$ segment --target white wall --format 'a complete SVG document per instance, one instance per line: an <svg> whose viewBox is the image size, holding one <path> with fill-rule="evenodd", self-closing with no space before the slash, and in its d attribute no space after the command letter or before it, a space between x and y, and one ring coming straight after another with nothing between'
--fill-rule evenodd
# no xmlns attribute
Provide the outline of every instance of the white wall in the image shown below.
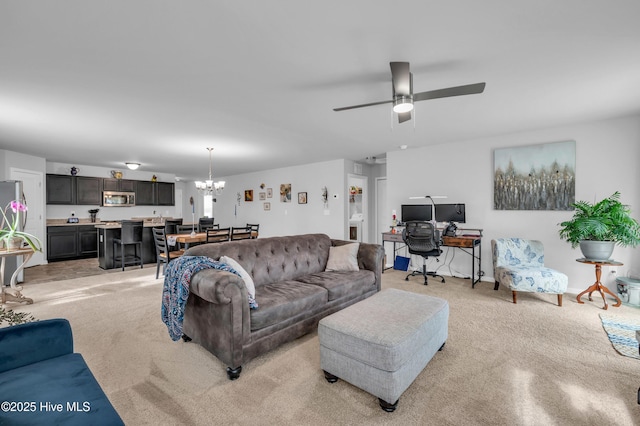
<svg viewBox="0 0 640 426"><path fill-rule="evenodd" d="M640 173L638 165L640 161L640 116L634 116L609 120L466 141L387 153L388 210L397 209L399 213L401 204L410 204L409 196L426 195L447 195L448 199L439 201L450 203L466 203L467 227L484 228L482 268L488 280L493 280L490 239L504 237L518 237L541 240L545 246L545 264L568 274L570 292L579 293L595 281L594 268L574 261L582 254L558 237L559 223L570 218L572 211L493 211L493 149L570 140L576 140L576 199L592 201L607 197L617 190L621 192L623 202L630 205L636 218L640 218ZM618 275L628 275L630 271L640 272L640 249L616 247L613 257L625 264L617 270ZM455 256L452 269L470 276L471 268L469 256L458 251ZM611 268L603 268L603 283L615 290L614 275L610 273ZM430 267L440 266L431 260ZM448 273L448 268L442 268L441 272Z"/></svg>
<svg viewBox="0 0 640 426"><path fill-rule="evenodd" d="M346 187L345 160L335 160L232 176L216 177L216 180L226 180L226 187L214 205L214 213L215 223L219 223L223 226L243 226L247 223L260 223L260 237L264 237L310 233L324 233L333 238L343 239L345 235L346 201L345 197ZM292 199L290 203L282 203L279 196L280 184L291 183ZM329 195L327 215L321 197L321 189L323 185L327 187ZM266 192L267 187L273 189L273 198L259 199L259 192ZM244 202L244 190L253 190L254 202ZM298 192L307 192L307 204L298 204ZM198 201L196 218L202 214L201 197L197 196ZM266 201L271 203L271 211L265 211L263 205ZM186 190L184 197L187 203L189 196L194 195ZM265 189L260 188L261 183L265 183ZM338 199L333 198L333 194L338 194ZM241 202L236 201L239 193ZM185 185L191 187L193 183Z"/></svg>

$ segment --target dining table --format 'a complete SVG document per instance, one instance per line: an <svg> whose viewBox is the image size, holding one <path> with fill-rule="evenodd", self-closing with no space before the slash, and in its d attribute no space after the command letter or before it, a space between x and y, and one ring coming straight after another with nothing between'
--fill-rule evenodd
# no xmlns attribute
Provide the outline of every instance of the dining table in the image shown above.
<svg viewBox="0 0 640 426"><path fill-rule="evenodd" d="M207 232L197 232L195 233L191 233L171 234L167 235L167 241L171 246L170 242L174 242L184 247L185 250L189 248L190 244L196 244L205 243L207 239ZM258 238L258 231L251 231L251 238Z"/></svg>

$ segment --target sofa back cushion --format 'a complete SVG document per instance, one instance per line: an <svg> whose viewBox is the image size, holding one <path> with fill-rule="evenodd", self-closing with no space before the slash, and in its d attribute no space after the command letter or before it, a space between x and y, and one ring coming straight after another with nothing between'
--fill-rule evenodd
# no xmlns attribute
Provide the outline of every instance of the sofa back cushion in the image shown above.
<svg viewBox="0 0 640 426"><path fill-rule="evenodd" d="M256 287L266 284L282 281L295 279L306 275L324 271L327 263L331 241L326 234L306 234L291 236L251 239L221 243L203 244L189 249L184 255L199 256L207 256L213 259L217 260L224 255L232 258L239 262L252 277Z"/></svg>

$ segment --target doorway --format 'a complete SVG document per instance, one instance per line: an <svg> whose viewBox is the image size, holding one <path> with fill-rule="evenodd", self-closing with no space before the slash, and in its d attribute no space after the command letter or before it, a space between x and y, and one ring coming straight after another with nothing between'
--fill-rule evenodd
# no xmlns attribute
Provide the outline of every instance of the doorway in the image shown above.
<svg viewBox="0 0 640 426"><path fill-rule="evenodd" d="M368 242L368 233L367 231L369 222L368 205L367 176L349 174L347 179L348 209L348 239L353 241L364 242Z"/></svg>
<svg viewBox="0 0 640 426"><path fill-rule="evenodd" d="M44 219L44 203L45 195L43 181L43 173L37 171L14 168L10 168L10 180L18 180L23 182L23 191L28 210L24 231L37 237L43 244L43 252L35 252L29 261L25 266L28 267L37 265L46 264L44 253L46 250L46 243Z"/></svg>

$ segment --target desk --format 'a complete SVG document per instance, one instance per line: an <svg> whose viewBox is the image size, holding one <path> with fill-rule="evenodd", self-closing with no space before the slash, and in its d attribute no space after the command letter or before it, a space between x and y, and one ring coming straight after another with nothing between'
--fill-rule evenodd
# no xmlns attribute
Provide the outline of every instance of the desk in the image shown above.
<svg viewBox="0 0 640 426"><path fill-rule="evenodd" d="M1 291L0 301L3 305L8 301L25 302L28 304L33 304L33 299L24 297L21 293L22 286L17 286L16 284L19 273L23 269L34 253L34 251L30 248L22 248L9 251L5 249L0 250L0 283ZM9 289L4 285L5 257L20 256L21 254L24 258L22 264L20 264L12 275Z"/></svg>
<svg viewBox="0 0 640 426"><path fill-rule="evenodd" d="M471 281L472 279L472 288L474 288L476 283L479 282L483 274L481 270L481 236L462 236L454 237L444 236L442 246L458 248L471 256L472 270ZM477 259L478 265L477 279L475 272L475 264ZM478 249L478 254L476 257L476 246ZM470 248L472 251L465 250Z"/></svg>
<svg viewBox="0 0 640 426"><path fill-rule="evenodd" d="M622 304L620 298L609 290L606 286L602 285L601 280L601 270L602 266L621 266L624 264L613 260L605 261L601 261L589 260L584 258L576 259L576 261L581 263L595 265L596 282L582 292L577 297L577 302L581 304L585 303L580 300L583 295L588 292L588 297L589 301L592 301L592 293L598 291L603 299L604 305L603 309L607 310L608 307L605 295L607 293L614 297L617 303L612 306L618 307Z"/></svg>
<svg viewBox="0 0 640 426"><path fill-rule="evenodd" d="M483 274L481 270L481 236L472 236L450 237L444 236L441 246L451 247L460 249L471 256L472 266L472 273L471 277L472 283L472 289L475 285L480 279ZM400 249L396 247L396 243L404 244L402 233L383 232L382 237L383 247L386 242L393 242L394 259L395 259L396 251ZM478 263L478 267L477 278L475 268L476 260ZM478 249L478 254L476 257L476 246ZM466 250L471 248L471 251Z"/></svg>

